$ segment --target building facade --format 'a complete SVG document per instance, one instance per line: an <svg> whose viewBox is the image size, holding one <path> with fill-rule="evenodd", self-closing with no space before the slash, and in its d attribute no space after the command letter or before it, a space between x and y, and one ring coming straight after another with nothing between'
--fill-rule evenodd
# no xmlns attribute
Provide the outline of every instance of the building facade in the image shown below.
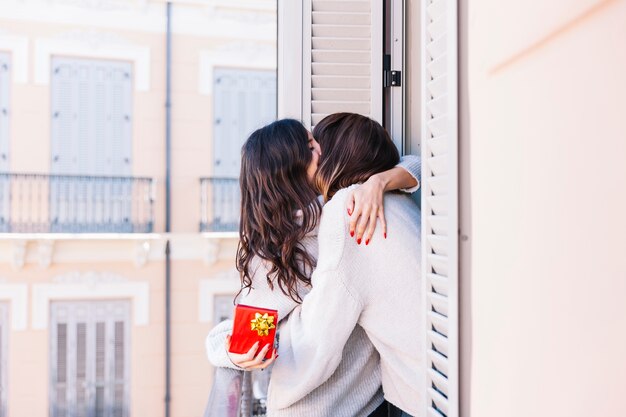
<svg viewBox="0 0 626 417"><path fill-rule="evenodd" d="M3 1L0 8L0 416L162 416L167 402L171 416L199 416L209 396L213 372L204 352L204 338L214 324L231 314L233 298L240 285L233 261L237 242L239 149L248 132L276 117L276 5L274 1L177 1L170 4L170 52L168 57L167 2L156 0L100 1ZM166 137L167 70L170 74L170 225L166 234ZM170 252L170 286L166 279L166 246Z"/></svg>

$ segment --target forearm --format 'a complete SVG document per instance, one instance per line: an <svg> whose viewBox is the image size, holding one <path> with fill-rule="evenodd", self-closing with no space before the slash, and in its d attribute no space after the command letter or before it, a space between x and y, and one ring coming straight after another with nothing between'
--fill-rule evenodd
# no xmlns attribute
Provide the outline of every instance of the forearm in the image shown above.
<svg viewBox="0 0 626 417"><path fill-rule="evenodd" d="M384 192L403 189L409 189L417 186L418 182L407 170L399 166L397 166L389 170L373 175L370 179L376 183Z"/></svg>

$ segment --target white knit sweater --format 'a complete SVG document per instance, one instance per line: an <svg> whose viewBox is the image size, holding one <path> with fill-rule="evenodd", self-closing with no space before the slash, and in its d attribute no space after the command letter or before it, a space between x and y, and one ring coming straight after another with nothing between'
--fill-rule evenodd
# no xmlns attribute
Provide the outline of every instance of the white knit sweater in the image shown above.
<svg viewBox="0 0 626 417"><path fill-rule="evenodd" d="M381 388L381 375L378 353L361 327L356 325L345 342L346 348L339 350L339 363L333 373L325 381L321 381L297 399L291 400L293 394L289 388L280 388L276 395L290 402L287 406L281 401L268 400L268 417L366 417L384 400ZM237 303L276 309L280 320L279 332L281 332L289 314L298 304L278 289L270 290L266 280L267 269L257 260L251 291L244 290ZM206 338L206 349L208 358L214 366L238 369L230 360L224 347L225 337L232 332L232 320L226 320L215 327ZM418 186L403 191L414 192L419 188L421 165L420 157L409 156L403 157L399 165L407 170L418 182ZM303 239L302 244L313 257L318 258L317 229ZM309 292L309 288L299 287L299 293L303 298ZM395 227L388 225L389 234L394 233ZM282 356L276 361L282 362Z"/></svg>
<svg viewBox="0 0 626 417"><path fill-rule="evenodd" d="M362 327L380 355L383 390L387 400L412 415L419 417L421 384L425 370L425 361L419 337L423 330L420 315L421 298L420 255L420 211L407 195L385 194L385 211L388 227L388 239L384 239L378 230L368 246L358 245L348 234L348 217L344 209L350 187L338 192L324 207L318 236L319 254L317 267L312 277L312 288L301 305L297 306L281 329L279 357L274 366L269 389L268 402L278 409L290 407L332 376L342 362L342 352L348 349L348 342L356 326ZM351 366L348 372L357 372L356 366ZM346 395L352 395L350 388L346 387Z"/></svg>

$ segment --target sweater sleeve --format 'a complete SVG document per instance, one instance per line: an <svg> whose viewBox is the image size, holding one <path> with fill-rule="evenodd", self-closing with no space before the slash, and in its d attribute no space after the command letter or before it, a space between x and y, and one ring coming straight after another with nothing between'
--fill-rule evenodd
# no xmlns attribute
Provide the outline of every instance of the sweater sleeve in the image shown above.
<svg viewBox="0 0 626 417"><path fill-rule="evenodd" d="M244 290L237 301L239 303L264 308L274 309L278 311L279 323L296 307L297 303L285 294L275 284L273 290L269 285L266 278L267 270L261 263L255 269L252 279L252 286L250 290ZM226 337L232 333L233 324L233 320L225 320L213 328L208 335L205 341L206 354L210 362L217 367L227 367L235 369L241 369L232 363L227 353L225 346Z"/></svg>
<svg viewBox="0 0 626 417"><path fill-rule="evenodd" d="M406 155L401 157L400 163L397 166L404 169L417 181L417 185L413 187L405 189L400 190L407 193L414 193L420 188L421 184L421 157L416 155Z"/></svg>
<svg viewBox="0 0 626 417"><path fill-rule="evenodd" d="M339 192L324 208L318 237L320 245L320 251L317 268L312 277L313 286L309 293L281 327L279 357L274 364L268 400L272 407L282 409L290 406L311 392L333 375L341 360L344 346L356 326L363 308L361 302L345 283L345 266L341 263L347 230L347 220L343 217L345 199L338 198Z"/></svg>
<svg viewBox="0 0 626 417"><path fill-rule="evenodd" d="M225 346L226 337L231 334L233 326L233 320L224 320L212 329L205 340L205 347L207 356L211 364L216 367L225 367L242 370L242 369L233 363L228 356Z"/></svg>

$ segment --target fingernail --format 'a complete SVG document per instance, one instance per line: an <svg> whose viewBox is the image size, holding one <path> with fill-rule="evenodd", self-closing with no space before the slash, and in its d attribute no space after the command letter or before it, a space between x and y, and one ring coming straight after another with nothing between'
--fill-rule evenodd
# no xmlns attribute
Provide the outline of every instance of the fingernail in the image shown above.
<svg viewBox="0 0 626 417"><path fill-rule="evenodd" d="M365 245L368 245L370 240L368 238L365 243L367 244Z"/></svg>
<svg viewBox="0 0 626 417"><path fill-rule="evenodd" d="M349 209L347 209L348 216L349 215L353 214L351 213L353 212Z"/></svg>
<svg viewBox="0 0 626 417"><path fill-rule="evenodd" d="M356 233L354 231L350 231L350 236L353 237L354 237L354 233Z"/></svg>
<svg viewBox="0 0 626 417"><path fill-rule="evenodd" d="M385 231L384 236L385 240L387 238L387 234Z"/></svg>
<svg viewBox="0 0 626 417"><path fill-rule="evenodd" d="M357 238L357 242L360 246L361 240L361 238L359 238L358 240Z"/></svg>

